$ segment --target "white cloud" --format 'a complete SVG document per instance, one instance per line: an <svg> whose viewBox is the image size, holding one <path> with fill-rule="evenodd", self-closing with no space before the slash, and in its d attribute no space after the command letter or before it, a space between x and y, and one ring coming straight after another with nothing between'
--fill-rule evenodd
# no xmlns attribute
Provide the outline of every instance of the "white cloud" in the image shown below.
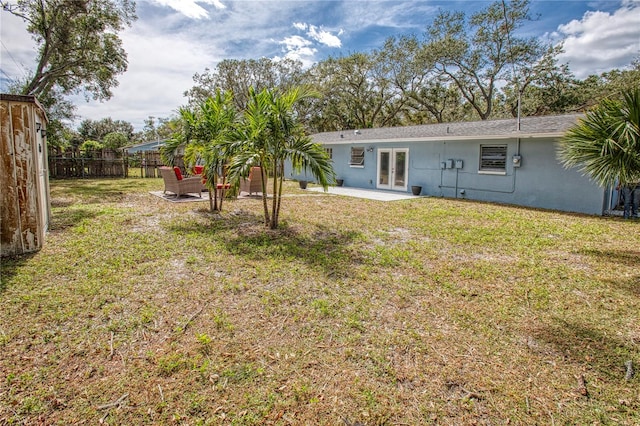
<svg viewBox="0 0 640 426"><path fill-rule="evenodd" d="M449 8L445 5L437 6L446 2L414 1L343 1L335 3L342 18L341 25L346 26L350 29L360 29L375 26L401 29L405 32L417 31L424 32L425 26L440 8ZM467 2L471 3L485 3L483 2ZM416 19L416 17L423 17L423 19ZM462 1L456 3L466 3Z"/></svg>
<svg viewBox="0 0 640 426"><path fill-rule="evenodd" d="M299 36L291 36L287 37L280 43L285 45L288 50L295 50L299 49L304 48L313 44L309 41Z"/></svg>
<svg viewBox="0 0 640 426"><path fill-rule="evenodd" d="M339 30L337 36L328 31L325 30L321 27L301 22L294 22L293 27L301 31L305 31L308 36L319 43L325 45L329 47L338 48L342 47L342 42L338 36L342 35L344 32L343 30Z"/></svg>
<svg viewBox="0 0 640 426"><path fill-rule="evenodd" d="M295 22L294 24L293 22L293 27L297 29L302 31L306 31L308 27L306 23Z"/></svg>
<svg viewBox="0 0 640 426"><path fill-rule="evenodd" d="M204 19L209 18L209 14L205 8L201 7L198 3L210 4L211 5L218 9L224 9L227 7L218 0L152 0L157 4L169 7L179 12L192 19Z"/></svg>
<svg viewBox="0 0 640 426"><path fill-rule="evenodd" d="M315 62L314 59L317 49L311 46L314 44L310 41L298 35L287 37L279 43L285 46L284 50L285 54L284 58L300 61L303 65L303 67L309 67ZM277 60L283 59L281 57L277 56L272 59Z"/></svg>
<svg viewBox="0 0 640 426"><path fill-rule="evenodd" d="M36 54L35 43L26 29L26 24L19 18L3 11L2 16L2 22L0 26L0 39L2 43L0 46L0 68L2 71L0 74L0 91L6 90L5 84L13 83L17 80L24 80L33 70Z"/></svg>
<svg viewBox="0 0 640 426"><path fill-rule="evenodd" d="M320 27L302 22L295 22L291 25L296 29L304 32L308 38L298 35L286 36L279 44L284 46L284 58L300 61L305 68L310 66L317 62L317 57L318 49L314 45L322 45L333 48L338 48L342 47L342 43L339 37ZM273 59L278 60L283 58L276 55ZM339 30L337 35L342 35L343 31Z"/></svg>
<svg viewBox="0 0 640 426"><path fill-rule="evenodd" d="M309 25L309 30L307 34L313 39L320 43L330 47L339 48L342 46L341 40L336 36L327 31L324 30L313 25ZM338 34L342 34L341 30Z"/></svg>
<svg viewBox="0 0 640 426"><path fill-rule="evenodd" d="M557 31L554 36L564 38L564 53L558 58L562 62L568 62L573 73L579 78L584 78L591 74L596 74L616 68L622 68L630 64L632 60L640 54L640 1L625 1L621 8L612 14L600 11L590 11L585 13L580 20L573 20L567 24L559 25Z"/></svg>
<svg viewBox="0 0 640 426"><path fill-rule="evenodd" d="M80 98L76 100L78 112L82 117L97 120L108 117L129 122L138 130L142 129L145 119L149 116L166 118L187 102L182 93L193 86L192 76L197 72L199 73L216 61L215 52L207 51L201 43L189 38L188 34L174 34L154 33L151 27L140 24L134 29L121 33L125 50L128 54L129 62L128 71L119 77L119 86L113 90L114 96L107 102L92 101L88 103Z"/></svg>

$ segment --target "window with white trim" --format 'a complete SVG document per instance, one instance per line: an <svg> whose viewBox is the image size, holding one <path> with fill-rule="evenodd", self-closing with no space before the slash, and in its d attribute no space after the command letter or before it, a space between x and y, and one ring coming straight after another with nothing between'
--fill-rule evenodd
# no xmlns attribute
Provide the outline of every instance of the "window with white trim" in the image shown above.
<svg viewBox="0 0 640 426"><path fill-rule="evenodd" d="M351 150L351 157L349 165L351 166L355 166L364 167L364 158L365 148L363 147L352 147Z"/></svg>
<svg viewBox="0 0 640 426"><path fill-rule="evenodd" d="M479 171L485 172L506 173L507 145L480 145L480 164Z"/></svg>

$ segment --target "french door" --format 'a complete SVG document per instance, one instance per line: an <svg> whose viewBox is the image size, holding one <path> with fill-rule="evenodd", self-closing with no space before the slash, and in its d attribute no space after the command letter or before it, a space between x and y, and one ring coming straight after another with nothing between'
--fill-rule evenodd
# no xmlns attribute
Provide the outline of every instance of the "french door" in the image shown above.
<svg viewBox="0 0 640 426"><path fill-rule="evenodd" d="M408 148L397 148L395 149L387 148L378 149L377 162L377 183L376 187L380 189L387 189L399 191L407 191L408 165L408 158L409 152Z"/></svg>

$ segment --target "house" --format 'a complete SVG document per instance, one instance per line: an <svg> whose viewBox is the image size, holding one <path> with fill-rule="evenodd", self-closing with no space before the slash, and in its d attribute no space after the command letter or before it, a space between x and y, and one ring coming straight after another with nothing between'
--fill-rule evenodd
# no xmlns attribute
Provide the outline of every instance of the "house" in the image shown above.
<svg viewBox="0 0 640 426"><path fill-rule="evenodd" d="M45 234L48 228L51 214L46 139L47 118L44 109L33 96L0 94L0 256L21 255L39 250L43 246Z"/></svg>
<svg viewBox="0 0 640 426"><path fill-rule="evenodd" d="M407 192L413 187L423 195L438 197L459 198L589 214L602 215L611 207L613 195L610 189L605 190L575 169L567 169L558 161L556 144L565 131L576 123L580 115L562 115L469 122L448 123L401 127L365 129L320 133L311 136L314 141L322 145L331 156L337 178L344 181L344 186L359 188ZM307 174L294 172L288 164L287 176L294 179L308 179Z"/></svg>
<svg viewBox="0 0 640 426"><path fill-rule="evenodd" d="M127 154L134 154L140 152L155 151L159 151L160 147L166 143L166 140L155 140L153 141L149 141L121 148Z"/></svg>

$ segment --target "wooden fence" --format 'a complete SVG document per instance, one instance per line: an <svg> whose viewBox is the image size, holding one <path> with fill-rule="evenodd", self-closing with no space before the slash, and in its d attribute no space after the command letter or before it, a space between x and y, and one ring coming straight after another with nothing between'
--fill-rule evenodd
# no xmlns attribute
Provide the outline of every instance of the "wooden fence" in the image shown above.
<svg viewBox="0 0 640 426"><path fill-rule="evenodd" d="M157 178L161 177L158 169L163 163L158 152L150 151L146 151L129 157L125 156L121 158L82 158L74 157L70 158L58 156L49 156L49 176L52 178L91 178L114 177L121 177L125 178L129 176L130 162L134 163L140 170L140 176L144 178ZM175 158L175 164L185 172L183 158L180 156Z"/></svg>
<svg viewBox="0 0 640 426"><path fill-rule="evenodd" d="M160 153L156 151L148 151L144 152L140 152L139 155L142 157L139 158L140 162L141 174L142 177L161 177L158 168L164 165L160 156ZM182 156L176 156L174 159L174 165L180 167L184 174L185 170L184 163Z"/></svg>
<svg viewBox="0 0 640 426"><path fill-rule="evenodd" d="M128 177L128 162L126 158L114 159L78 158L49 157L49 176L52 178L83 178L106 177Z"/></svg>

